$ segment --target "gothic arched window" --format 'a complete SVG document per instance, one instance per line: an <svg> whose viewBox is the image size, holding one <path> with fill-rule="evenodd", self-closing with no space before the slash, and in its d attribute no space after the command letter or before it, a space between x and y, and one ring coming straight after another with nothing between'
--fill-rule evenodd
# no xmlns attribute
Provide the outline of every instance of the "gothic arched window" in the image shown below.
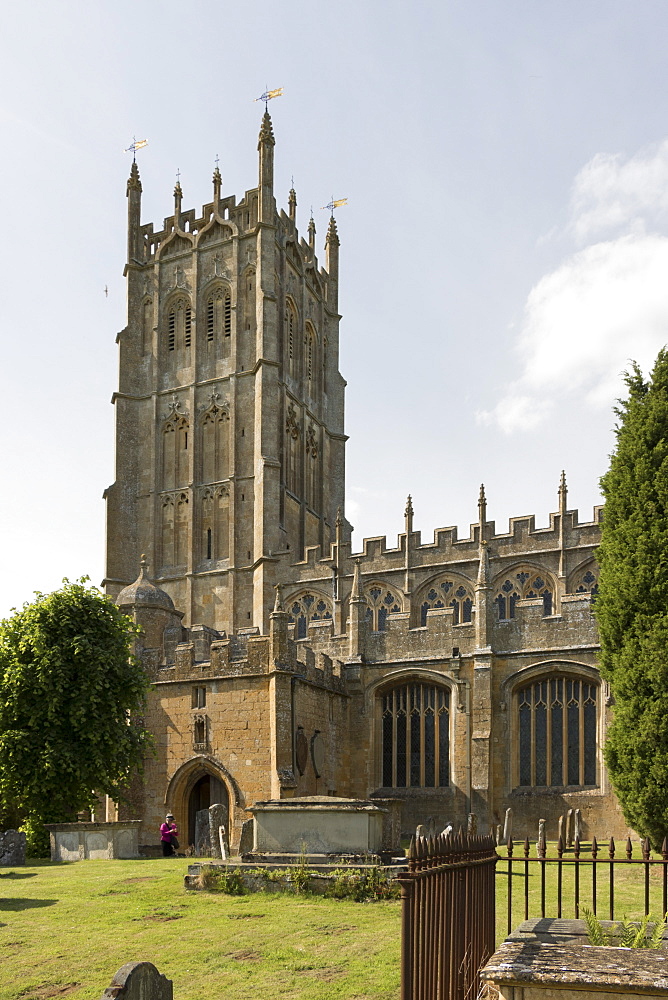
<svg viewBox="0 0 668 1000"><path fill-rule="evenodd" d="M187 417L175 411L173 415L163 424L163 489L172 489L187 483L189 476L188 443L189 425Z"/></svg>
<svg viewBox="0 0 668 1000"><path fill-rule="evenodd" d="M518 786L558 787L573 786L594 786L597 782L597 732L599 685L591 680L564 675L550 677L533 681L516 692L518 744Z"/></svg>
<svg viewBox="0 0 668 1000"><path fill-rule="evenodd" d="M449 607L453 608L453 624L457 625L472 622L473 596L470 585L452 578L446 578L435 582L424 592L420 601L421 622L422 626L426 625L428 611L432 609L440 609Z"/></svg>
<svg viewBox="0 0 668 1000"><path fill-rule="evenodd" d="M543 604L543 615L550 615L554 614L554 603L555 587L549 575L530 567L523 568L513 570L508 576L501 578L501 582L496 586L496 596L494 600L498 610L499 620L515 619L516 607L518 600L541 599Z"/></svg>
<svg viewBox="0 0 668 1000"><path fill-rule="evenodd" d="M189 301L182 296L171 303L168 309L167 318L167 350L171 352L187 348L191 346L192 322L192 311Z"/></svg>
<svg viewBox="0 0 668 1000"><path fill-rule="evenodd" d="M388 614L401 612L403 608L402 600L393 588L378 582L365 587L364 594L368 605L367 618L373 631L384 631L386 626L386 619Z"/></svg>
<svg viewBox="0 0 668 1000"><path fill-rule="evenodd" d="M201 418L201 441L202 445L201 458L201 482L210 483L226 479L229 473L229 420L227 411L215 402L216 394L211 396L212 402Z"/></svg>
<svg viewBox="0 0 668 1000"><path fill-rule="evenodd" d="M580 569L575 575L572 585L572 592L581 594L585 593L589 593L593 604L598 593L599 586L598 581L598 568L594 563L590 563L585 567Z"/></svg>
<svg viewBox="0 0 668 1000"><path fill-rule="evenodd" d="M332 620L332 605L329 599L315 592L311 591L297 596L291 599L288 606L289 622L295 624L295 639L306 638L309 624L313 622Z"/></svg>
<svg viewBox="0 0 668 1000"><path fill-rule="evenodd" d="M288 374L294 378L297 373L297 357L298 351L297 328L297 315L296 310L291 301L286 302L285 319L285 345Z"/></svg>
<svg viewBox="0 0 668 1000"><path fill-rule="evenodd" d="M304 379L304 384L307 391L312 393L315 377L315 352L316 338L314 330L310 323L307 322L304 339L303 369Z"/></svg>
<svg viewBox="0 0 668 1000"><path fill-rule="evenodd" d="M210 293L206 302L206 335L207 343L212 343L222 336L229 337L231 332L231 298L230 291L221 287Z"/></svg>
<svg viewBox="0 0 668 1000"><path fill-rule="evenodd" d="M383 787L444 787L449 784L450 704L450 692L448 688L422 682L410 681L380 694L382 782Z"/></svg>

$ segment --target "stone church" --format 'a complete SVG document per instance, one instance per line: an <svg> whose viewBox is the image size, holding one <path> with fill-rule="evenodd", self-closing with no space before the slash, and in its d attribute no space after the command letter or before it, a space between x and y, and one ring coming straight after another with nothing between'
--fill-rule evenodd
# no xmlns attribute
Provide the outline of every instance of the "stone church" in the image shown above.
<svg viewBox="0 0 668 1000"><path fill-rule="evenodd" d="M213 197L200 211L183 209L181 184L175 186L173 212L158 229L141 221L141 181L135 161L128 181L127 327L119 333L120 379L113 401L116 409L116 480L107 492L107 591L143 628L137 651L154 680L145 718L157 748L123 813L143 820L141 843L153 843L167 808L177 816L186 842L193 842L195 812L216 801L227 804L232 847L254 801L308 795L399 799L405 832L429 818L458 825L474 812L482 830L513 808L516 836L535 836L539 817L554 838L558 816L571 808L581 809L585 835L618 836L627 832L600 754L609 712L609 693L597 670L598 637L591 607L597 591L600 509L585 523L569 507L564 476L549 527L537 529L533 516L513 518L508 533L497 533L481 487L477 517L465 539L453 528L437 529L430 541L414 531L411 497L406 504L404 530L393 546L383 537L365 538L361 552L353 553L345 507L344 379L339 371L339 240L333 215L326 234L324 267L317 258L315 222L309 221L306 240L297 233L295 191L289 192L287 212L276 208L273 179L275 141L270 116L265 112L259 135L258 183L239 200L223 193L219 170L213 174Z"/></svg>

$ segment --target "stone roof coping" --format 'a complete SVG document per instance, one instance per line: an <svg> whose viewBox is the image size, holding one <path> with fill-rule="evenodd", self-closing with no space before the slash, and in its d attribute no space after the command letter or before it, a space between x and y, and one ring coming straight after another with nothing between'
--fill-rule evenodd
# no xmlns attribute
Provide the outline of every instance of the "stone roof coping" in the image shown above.
<svg viewBox="0 0 668 1000"><path fill-rule="evenodd" d="M330 796L308 796L306 797L259 801L250 806L247 811L252 813L270 811L350 811L378 813L388 811L371 800L341 798Z"/></svg>
<svg viewBox="0 0 668 1000"><path fill-rule="evenodd" d="M544 944L532 942L505 941L497 950L480 973L483 982L523 986L534 983L564 989L577 985L594 990L668 996L668 953L662 949L656 950L580 945Z"/></svg>
<svg viewBox="0 0 668 1000"><path fill-rule="evenodd" d="M54 832L69 831L97 831L111 827L117 828L124 827L141 826L142 820L126 820L124 821L94 822L76 822L49 824L42 824L46 829Z"/></svg>

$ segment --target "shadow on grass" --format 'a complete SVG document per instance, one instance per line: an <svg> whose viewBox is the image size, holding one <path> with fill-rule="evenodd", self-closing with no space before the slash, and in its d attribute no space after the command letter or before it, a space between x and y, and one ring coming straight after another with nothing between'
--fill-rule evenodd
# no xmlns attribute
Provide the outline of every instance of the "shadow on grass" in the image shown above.
<svg viewBox="0 0 668 1000"><path fill-rule="evenodd" d="M53 905L59 902L59 900L53 899L4 898L0 898L0 910L11 911L18 911L33 908L39 908Z"/></svg>
<svg viewBox="0 0 668 1000"><path fill-rule="evenodd" d="M0 878L17 879L21 879L35 877L37 873L35 872L17 872L11 871L6 873L0 873Z"/></svg>

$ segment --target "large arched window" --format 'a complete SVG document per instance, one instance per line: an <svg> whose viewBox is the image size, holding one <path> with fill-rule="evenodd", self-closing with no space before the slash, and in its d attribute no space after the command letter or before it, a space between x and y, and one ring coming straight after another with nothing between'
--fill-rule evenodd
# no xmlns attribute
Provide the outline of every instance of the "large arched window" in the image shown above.
<svg viewBox="0 0 668 1000"><path fill-rule="evenodd" d="M552 615L554 610L554 603L555 587L548 574L531 567L516 567L506 576L499 578L496 585L496 595L494 601L497 607L499 620L515 619L516 605L519 600L542 599L544 615Z"/></svg>
<svg viewBox="0 0 668 1000"><path fill-rule="evenodd" d="M314 591L310 591L299 595L291 599L288 605L289 621L295 624L295 639L306 638L308 627L311 622L332 620L332 605L330 600Z"/></svg>
<svg viewBox="0 0 668 1000"><path fill-rule="evenodd" d="M438 685L416 681L410 681L380 694L381 732L382 785L387 788L418 787L444 787L449 784L450 702L450 689Z"/></svg>
<svg viewBox="0 0 668 1000"><path fill-rule="evenodd" d="M597 737L599 686L593 679L571 676L564 674L537 679L517 690L516 701L518 744L518 785L525 787L571 787L594 786L597 782Z"/></svg>
<svg viewBox="0 0 668 1000"><path fill-rule="evenodd" d="M373 631L383 631L386 627L386 619L388 614L401 612L403 607L402 599L395 590L380 582L375 582L365 587L364 592L368 607L367 612L367 620L371 625Z"/></svg>
<svg viewBox="0 0 668 1000"><path fill-rule="evenodd" d="M473 594L469 585L451 577L441 579L434 582L423 593L419 602L422 626L426 625L428 611L434 609L441 609L449 607L453 608L453 624L457 625L471 622L473 603Z"/></svg>

